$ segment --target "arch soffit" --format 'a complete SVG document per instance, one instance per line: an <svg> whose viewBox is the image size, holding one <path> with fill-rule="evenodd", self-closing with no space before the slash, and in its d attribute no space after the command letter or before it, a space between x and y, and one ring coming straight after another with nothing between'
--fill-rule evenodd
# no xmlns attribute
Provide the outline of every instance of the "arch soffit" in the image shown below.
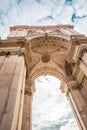
<svg viewBox="0 0 87 130"><path fill-rule="evenodd" d="M65 78L65 74L62 73L55 68L51 67L43 66L45 67L41 67L37 69L36 70L34 73L32 73L30 77L33 81L40 76L45 75L51 75L59 79L60 80L64 80Z"/></svg>
<svg viewBox="0 0 87 130"><path fill-rule="evenodd" d="M61 44L61 43L67 47L65 49L69 48L70 44L67 44L70 42L70 38L68 36L68 38L61 35L62 36L56 35L56 36L52 34L50 34L50 35L46 33L47 34L41 35L39 35L27 38L27 41L26 41L29 46L28 47L30 46L31 48L31 52L32 54L32 50L33 44L37 46L38 42L40 44L41 43L45 44L44 45L50 42L51 44L50 45L52 45L53 44L54 46L54 42L57 46L59 45L55 43L57 43ZM30 79L34 81L34 80L40 76L45 75L50 75L54 76L60 80L64 80L66 76L66 74L63 75L62 73L58 71L59 70L54 67L51 67L53 68L42 66L44 67L41 67L35 70L33 74L32 72L29 77ZM49 46L49 44L47 45Z"/></svg>
<svg viewBox="0 0 87 130"><path fill-rule="evenodd" d="M34 51L38 48L45 47L47 47L48 46L52 48L56 48L60 50L62 51L60 52L64 52L63 53L65 52L66 54L70 49L71 45L70 42L71 41L69 36L69 38L65 37L61 36L63 35L60 36L56 35L56 36L52 34L52 35L45 34L43 35L39 35L35 37L30 38L26 40L27 45L32 49L29 50Z"/></svg>
<svg viewBox="0 0 87 130"><path fill-rule="evenodd" d="M32 43L40 41L44 42L43 41L45 42L46 40L51 41L55 41L59 42L57 41L62 42L69 42L70 40L70 36L58 35L59 34L54 35L56 34L51 34L46 33L42 34L38 34L34 36L29 37L25 38L27 39L27 42L31 42Z"/></svg>

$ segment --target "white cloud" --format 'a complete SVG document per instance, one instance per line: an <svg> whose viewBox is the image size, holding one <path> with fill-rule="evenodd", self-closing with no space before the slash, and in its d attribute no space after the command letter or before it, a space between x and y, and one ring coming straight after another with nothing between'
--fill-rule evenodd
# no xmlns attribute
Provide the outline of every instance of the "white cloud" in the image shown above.
<svg viewBox="0 0 87 130"><path fill-rule="evenodd" d="M62 94L60 88L59 90L60 85L60 81L56 78L51 76L48 76L49 81L44 78L46 77L41 77L39 78L40 82L36 82L36 92L33 98L33 126L33 130L37 130L37 129L41 130L43 129L41 128L49 130L48 129L49 127L52 128L56 127L63 128L62 126L64 125L65 129L67 129L67 125L69 129L72 127L76 128L77 127L76 124L75 120L72 114L71 109L69 106L68 102L64 94ZM34 128L35 124L37 124L37 127L35 127ZM71 124L74 123L73 125ZM56 130L58 129L53 129ZM77 130L79 129L74 129Z"/></svg>
<svg viewBox="0 0 87 130"><path fill-rule="evenodd" d="M68 24L73 23L74 24L76 20L78 28L77 29L81 31L84 28L81 28L82 23L86 22L85 21L84 19L81 24L81 22L79 22L83 17L87 15L87 1L85 0L79 1L81 0L74 0L70 2L67 1L69 0L60 0L62 1L54 0L19 0L1 0L0 3L0 33L3 38L7 36L9 31L8 30L9 26L22 24L35 25L39 25L58 24ZM74 21L72 22L72 15ZM83 30L83 33L85 33L87 32ZM7 32L6 30L7 28Z"/></svg>
<svg viewBox="0 0 87 130"><path fill-rule="evenodd" d="M79 31L80 33L85 34L86 34L87 37L87 17L79 20L78 19L78 23L75 25L75 29Z"/></svg>

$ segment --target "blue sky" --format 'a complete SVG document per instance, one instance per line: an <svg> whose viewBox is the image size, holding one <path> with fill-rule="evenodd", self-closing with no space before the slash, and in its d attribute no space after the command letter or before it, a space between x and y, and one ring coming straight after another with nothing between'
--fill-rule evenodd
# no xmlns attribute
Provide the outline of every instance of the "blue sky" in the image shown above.
<svg viewBox="0 0 87 130"><path fill-rule="evenodd" d="M9 31L9 26L17 25L21 24L22 25L26 24L29 25L38 25L61 24L71 24L75 25L75 29L83 33L87 34L87 25L86 27L87 19L87 0L0 0L0 34L2 38L4 38L8 35Z"/></svg>
<svg viewBox="0 0 87 130"><path fill-rule="evenodd" d="M76 30L86 35L87 35L87 0L0 0L0 34L1 38L6 38L9 33L9 28L10 26L19 25L48 25L67 24L73 24ZM36 85L37 91L34 96L33 99L33 130L78 130L77 125L74 118L68 103L66 99L62 94L59 89L59 87L60 83L58 79L48 76L46 80L46 77L41 77L38 79L36 79Z"/></svg>

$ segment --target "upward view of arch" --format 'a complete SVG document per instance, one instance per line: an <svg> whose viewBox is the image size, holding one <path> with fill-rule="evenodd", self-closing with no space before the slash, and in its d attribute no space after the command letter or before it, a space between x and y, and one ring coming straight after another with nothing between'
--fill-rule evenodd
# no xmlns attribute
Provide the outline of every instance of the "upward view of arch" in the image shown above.
<svg viewBox="0 0 87 130"><path fill-rule="evenodd" d="M60 79L61 81L61 85L60 87L63 92L66 93L67 99L68 99L70 103L77 120L80 130L87 130L87 95L87 58L87 39L85 35L82 35L74 30L72 25L58 25L54 26L18 26L10 27L10 33L7 38L8 39L2 40L0 40L0 81L1 97L5 98L1 98L0 102L0 106L2 106L0 109L0 129L3 130L32 130L32 99L33 95L36 90L34 81L38 76L45 75L52 75ZM12 103L12 106L9 105Z"/></svg>

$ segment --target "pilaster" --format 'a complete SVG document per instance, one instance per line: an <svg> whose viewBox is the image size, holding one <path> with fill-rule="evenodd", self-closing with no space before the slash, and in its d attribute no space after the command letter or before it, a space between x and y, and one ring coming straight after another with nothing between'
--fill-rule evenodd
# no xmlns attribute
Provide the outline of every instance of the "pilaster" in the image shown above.
<svg viewBox="0 0 87 130"><path fill-rule="evenodd" d="M19 108L21 99L20 100L21 94L23 83L23 77L25 77L24 74L25 76L24 70L25 72L24 60L23 56L13 55L8 55L10 56L3 55L5 56L0 56L1 61L0 64L1 65L0 72L0 107L1 105L0 110L0 130L16 130L18 123Z"/></svg>
<svg viewBox="0 0 87 130"><path fill-rule="evenodd" d="M87 109L86 111L87 106L81 94L79 93L81 92L77 89L72 91L71 91L68 96L68 98L70 102L70 105L71 103L76 117L78 121L78 125L79 124L81 130L87 130Z"/></svg>
<svg viewBox="0 0 87 130"><path fill-rule="evenodd" d="M25 93L24 98L24 104L23 113L22 126L22 130L32 130L32 100L34 92L34 88L33 90L34 86L34 80L33 83L30 79L29 81L26 81Z"/></svg>
<svg viewBox="0 0 87 130"><path fill-rule="evenodd" d="M87 108L86 110L87 106L87 105L85 101L83 95L82 97L81 91L82 87L81 84L80 84L73 80L71 83L70 80L67 84L68 91L67 96L68 99L70 103L75 116L78 123L80 129L83 130L87 130Z"/></svg>

